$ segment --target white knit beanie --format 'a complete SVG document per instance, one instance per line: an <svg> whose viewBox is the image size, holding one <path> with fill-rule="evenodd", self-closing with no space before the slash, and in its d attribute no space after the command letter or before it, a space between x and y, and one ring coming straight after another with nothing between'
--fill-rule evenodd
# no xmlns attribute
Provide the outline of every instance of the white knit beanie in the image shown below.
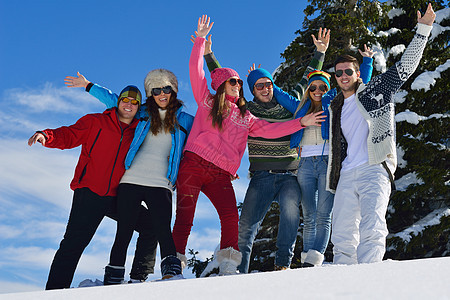
<svg viewBox="0 0 450 300"><path fill-rule="evenodd" d="M164 69L156 69L149 72L146 77L144 83L147 98L148 97L152 96L152 88L159 88L167 86L171 86L172 90L178 94L178 82L176 77L171 71Z"/></svg>

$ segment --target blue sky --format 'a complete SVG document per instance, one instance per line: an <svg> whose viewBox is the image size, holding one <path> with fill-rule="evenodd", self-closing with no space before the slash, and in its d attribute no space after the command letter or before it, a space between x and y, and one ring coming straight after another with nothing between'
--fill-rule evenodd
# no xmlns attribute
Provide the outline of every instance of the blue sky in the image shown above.
<svg viewBox="0 0 450 300"><path fill-rule="evenodd" d="M179 83L179 98L185 102L187 111L194 114L196 110L189 81L188 62L191 47L190 36L195 31L198 17L207 13L215 23L213 29L213 50L223 66L235 68L243 78L253 61L272 72L284 61L279 56L293 39L303 20L306 1L285 1L278 3L271 1L173 1L169 2L141 1L16 1L0 0L0 101L4 109L0 113L0 253L0 293L44 289L50 263L64 233L72 198L69 186L80 149L61 151L36 145L30 148L26 144L27 139L37 130L72 124L84 114L103 111L104 107L81 89L69 89L64 86L63 78L79 71L90 80L118 92L126 85L135 84L143 91L143 79L149 71L156 68L167 68L177 75ZM84 278L102 278L115 232L115 222L105 219L81 260L73 282L75 286ZM200 251L201 259L210 256L219 240L220 230L217 214L208 200L202 197L197 208L194 227L187 247ZM248 184L247 174L248 157L244 156L239 173L241 179L234 184L238 202L242 201ZM128 274L135 241L129 247ZM251 100L247 85L244 94ZM155 276L160 276L159 267Z"/></svg>

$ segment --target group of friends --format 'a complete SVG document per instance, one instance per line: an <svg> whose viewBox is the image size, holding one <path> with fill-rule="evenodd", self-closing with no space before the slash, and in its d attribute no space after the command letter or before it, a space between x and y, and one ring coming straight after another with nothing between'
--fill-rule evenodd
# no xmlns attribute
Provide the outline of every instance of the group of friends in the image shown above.
<svg viewBox="0 0 450 300"><path fill-rule="evenodd" d="M129 282L143 282L154 269L157 243L160 247L162 279L180 278L187 263L185 251L192 226L199 192L203 192L213 204L219 216L221 228L220 246L215 250L214 259L221 275L248 273L252 248L258 229L273 200L279 202L280 212L274 270L289 269L292 260L299 226L301 204L304 220L301 262L303 267L321 266L331 234L335 264L377 263L384 257L386 237L388 233L385 216L393 183L393 174L396 168L395 115L393 96L417 68L435 19L433 10L430 4L423 16L418 11L418 22L416 34L399 61L384 73L371 79L373 51L364 45L362 65L354 56L344 55L337 57L334 63L334 75L340 90L331 87L331 75L321 70L330 39L330 30L320 28L317 37L312 36L316 51L300 81L290 94L277 87L269 71L253 65L246 79L254 100L247 102L243 94L243 81L235 70L222 67L212 52L211 36L207 37L214 23L205 15L199 18L189 63L191 87L198 106L195 117L183 111L183 102L178 99L178 80L170 70L156 69L149 72L144 81L146 101L136 86L127 86L118 95L99 85L90 82L81 74L65 77L67 87L82 87L108 107L105 112L85 115L73 125L38 131L27 141L30 146L38 142L49 148L70 149L81 145L81 152L71 185L74 195L66 231L51 265L46 289L58 289L70 287L79 260L105 215L117 221L117 229L108 264L105 268L104 285L124 283L127 250L134 231L139 233ZM250 181L239 217L232 181L239 178L236 172L248 144ZM175 223L172 229L172 192L177 189ZM211 74L211 93L203 70L204 59Z"/></svg>

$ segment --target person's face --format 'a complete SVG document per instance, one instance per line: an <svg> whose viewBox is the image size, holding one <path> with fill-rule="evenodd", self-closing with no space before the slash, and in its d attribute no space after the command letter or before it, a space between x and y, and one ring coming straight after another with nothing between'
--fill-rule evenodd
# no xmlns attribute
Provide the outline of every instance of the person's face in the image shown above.
<svg viewBox="0 0 450 300"><path fill-rule="evenodd" d="M155 101L159 108L164 109L166 109L170 102L172 95L172 90L170 86L166 87L157 88L152 90L153 97Z"/></svg>
<svg viewBox="0 0 450 300"><path fill-rule="evenodd" d="M354 64L350 62L345 62L341 63L338 63L335 68L335 78L339 86L343 92L346 92L355 91L357 81L360 75L360 72L355 70ZM342 72L341 76L339 78L337 73L341 73ZM347 74L351 72L351 75Z"/></svg>
<svg viewBox="0 0 450 300"><path fill-rule="evenodd" d="M312 101L319 102L321 101L322 97L328 90L328 88L326 84L321 80L316 80L312 81L309 87L309 96Z"/></svg>
<svg viewBox="0 0 450 300"><path fill-rule="evenodd" d="M237 77L235 76L228 79L225 84L225 93L230 96L235 97L239 97L239 93L241 88L242 88L242 80L241 80Z"/></svg>
<svg viewBox="0 0 450 300"><path fill-rule="evenodd" d="M124 102L122 98L118 105L118 110L119 118L120 118L124 120L132 120L135 116L138 110L139 106L136 102L136 105L131 103L136 101L136 99L131 97L124 98L129 100L128 102Z"/></svg>
<svg viewBox="0 0 450 300"><path fill-rule="evenodd" d="M256 98L262 102L269 102L272 100L273 96L273 86L272 82L269 78L265 77L264 77L257 80L253 88L253 93Z"/></svg>

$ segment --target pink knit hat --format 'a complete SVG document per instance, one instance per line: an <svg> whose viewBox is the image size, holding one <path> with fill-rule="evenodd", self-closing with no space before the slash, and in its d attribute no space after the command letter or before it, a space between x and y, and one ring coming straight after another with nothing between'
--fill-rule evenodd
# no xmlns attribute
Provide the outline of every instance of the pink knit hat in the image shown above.
<svg viewBox="0 0 450 300"><path fill-rule="evenodd" d="M211 86L213 90L217 91L217 88L231 77L239 77L238 73L234 70L229 68L215 68L211 73L211 80L212 78Z"/></svg>

